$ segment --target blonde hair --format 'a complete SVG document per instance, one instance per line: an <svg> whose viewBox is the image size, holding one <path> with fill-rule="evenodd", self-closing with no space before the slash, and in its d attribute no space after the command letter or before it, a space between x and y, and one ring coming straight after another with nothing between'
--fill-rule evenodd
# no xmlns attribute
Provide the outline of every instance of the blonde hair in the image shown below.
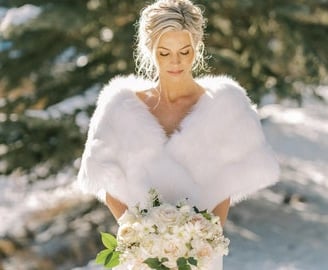
<svg viewBox="0 0 328 270"><path fill-rule="evenodd" d="M137 39L137 46L135 52L136 69L138 74L149 79L154 80L158 77L154 54L155 49L162 34L168 31L186 30L190 33L192 44L195 50L195 58L192 70L195 71L206 70L206 64L204 58L204 46L203 39L206 22L203 16L201 9L188 0L157 0L156 2L148 6L142 10L140 19L138 24Z"/></svg>

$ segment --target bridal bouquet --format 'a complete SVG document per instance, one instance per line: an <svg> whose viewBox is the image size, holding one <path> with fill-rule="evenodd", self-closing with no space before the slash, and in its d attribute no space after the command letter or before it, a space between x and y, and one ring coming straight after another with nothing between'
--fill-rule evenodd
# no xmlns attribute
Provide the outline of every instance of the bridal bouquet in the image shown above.
<svg viewBox="0 0 328 270"><path fill-rule="evenodd" d="M215 254L227 255L228 251L229 239L224 237L219 218L213 214L205 210L201 211L194 207L189 206L185 201L174 205L162 202L158 194L155 190L151 190L149 205L145 208L135 207L126 211L118 221L119 225L118 233L116 238L110 234L106 233L101 233L103 243L106 248L99 253L96 258L97 263L105 265L105 267L113 267L127 262L135 267L131 269L150 269L165 270L176 269L180 270L199 269L207 269L207 265Z"/></svg>

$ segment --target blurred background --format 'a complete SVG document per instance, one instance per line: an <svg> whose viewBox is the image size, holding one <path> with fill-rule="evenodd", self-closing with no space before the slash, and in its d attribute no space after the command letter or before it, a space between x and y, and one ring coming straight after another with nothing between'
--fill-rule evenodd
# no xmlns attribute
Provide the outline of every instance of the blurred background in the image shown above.
<svg viewBox="0 0 328 270"><path fill-rule="evenodd" d="M140 9L152 1L84 0L42 0L38 1L0 0L0 234L0 269L12 270L50 269L103 269L94 265L93 260L102 247L98 231L114 231L118 228L108 210L95 199L79 193L74 183L86 137L86 133L99 91L115 75L133 73L135 68L133 60L135 25ZM274 149L282 168L281 181L275 186L262 191L231 209L226 227L227 236L231 239L230 253L225 259L225 269L305 269L328 269L328 75L328 0L231 0L199 1L208 20L205 41L210 74L228 74L237 79L257 105L267 139Z"/></svg>

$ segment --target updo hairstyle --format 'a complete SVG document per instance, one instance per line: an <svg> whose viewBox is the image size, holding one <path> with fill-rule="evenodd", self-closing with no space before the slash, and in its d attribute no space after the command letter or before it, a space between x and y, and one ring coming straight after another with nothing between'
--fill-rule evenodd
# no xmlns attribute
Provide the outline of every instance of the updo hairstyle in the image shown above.
<svg viewBox="0 0 328 270"><path fill-rule="evenodd" d="M192 45L195 51L195 57L192 70L195 71L205 70L204 51L204 46L203 39L206 22L203 16L201 9L188 0L157 0L156 2L148 6L141 11L141 16L138 24L137 39L137 46L135 52L135 56L137 73L142 76L151 80L155 80L158 76L155 60L155 51L160 38L163 33L170 31L176 31L187 30L191 36Z"/></svg>

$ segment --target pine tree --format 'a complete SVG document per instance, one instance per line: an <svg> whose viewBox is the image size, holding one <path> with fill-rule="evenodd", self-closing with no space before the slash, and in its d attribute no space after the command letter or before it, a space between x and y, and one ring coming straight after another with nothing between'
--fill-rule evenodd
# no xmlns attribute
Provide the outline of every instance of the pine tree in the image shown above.
<svg viewBox="0 0 328 270"><path fill-rule="evenodd" d="M95 98L81 106L72 106L70 112L57 110L62 102L95 95L106 82L115 75L134 72L133 49L135 25L139 11L148 1L88 0L68 0L64 1L48 0L31 1L13 0L6 1L0 0L0 7L8 9L28 4L41 10L39 15L23 24L4 27L0 31L0 173L8 174L18 169L28 172L36 172L35 177L44 177L57 171L65 165L71 165L73 161L81 155L85 138L85 129L81 129L78 121L91 115L94 108ZM232 75L247 89L254 102L259 102L262 96L270 91L274 92L278 98L291 97L301 102L299 83L312 84L326 83L328 62L327 56L328 2L319 0L267 0L230 0L210 1L195 1L203 6L208 20L207 34L205 40L212 74L224 73ZM42 164L46 170L33 170L37 164Z"/></svg>
<svg viewBox="0 0 328 270"><path fill-rule="evenodd" d="M250 95L255 102L259 102L262 96L269 91L274 91L279 98L291 97L301 102L301 92L300 83L312 85L327 83L328 49L326 45L328 30L328 5L327 1L313 0L309 1L295 0L271 0L267 1L253 0L244 1L240 0L224 0L220 1L205 1L209 19L208 37L209 51L214 60L214 66L221 72L232 74L250 91Z"/></svg>

